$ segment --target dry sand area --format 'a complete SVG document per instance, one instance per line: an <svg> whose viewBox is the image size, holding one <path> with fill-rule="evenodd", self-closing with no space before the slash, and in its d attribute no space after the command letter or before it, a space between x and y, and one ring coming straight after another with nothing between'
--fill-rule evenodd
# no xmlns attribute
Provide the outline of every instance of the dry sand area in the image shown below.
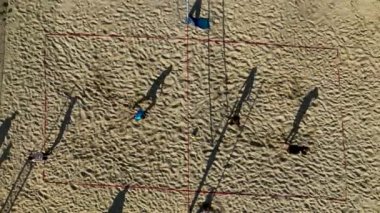
<svg viewBox="0 0 380 213"><path fill-rule="evenodd" d="M7 4L1 4L1 41L1 76L0 179L0 212L150 212L206 212L203 208L210 203L212 212L380 212L380 0L275 0L271 1L251 0L203 0L201 17L211 17L212 29L207 31L183 24L186 9L183 0L80 0L12 0ZM305 95L318 86L318 98L314 100L302 120L300 129L293 142L311 147L306 155L288 153L284 142L292 128L294 119ZM157 89L157 99L146 118L137 122L132 119L136 110L133 105L151 89ZM241 90L250 72L256 69L250 97L242 102L240 111L241 125L229 125L229 117L242 96ZM30 151L53 150L46 163L31 164L26 160ZM170 70L161 88L155 88L159 75ZM150 104L149 100L139 104L145 109Z"/></svg>

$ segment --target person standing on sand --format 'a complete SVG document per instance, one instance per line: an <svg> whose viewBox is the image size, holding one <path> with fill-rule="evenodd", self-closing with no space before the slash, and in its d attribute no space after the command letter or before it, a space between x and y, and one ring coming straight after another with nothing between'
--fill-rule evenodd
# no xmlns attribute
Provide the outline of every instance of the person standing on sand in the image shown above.
<svg viewBox="0 0 380 213"><path fill-rule="evenodd" d="M237 124L235 125L240 126L240 118L239 114L234 115L231 119L231 120L229 124Z"/></svg>
<svg viewBox="0 0 380 213"><path fill-rule="evenodd" d="M135 121L139 121L145 118L146 116L146 111L144 111L140 106L134 116Z"/></svg>
<svg viewBox="0 0 380 213"><path fill-rule="evenodd" d="M296 154L303 153L301 154L306 155L310 150L310 148L306 146L300 145L292 144L290 145L289 145L287 149L288 153L292 154Z"/></svg>
<svg viewBox="0 0 380 213"><path fill-rule="evenodd" d="M32 163L36 163L41 161L45 161L49 158L47 157L51 154L48 152L33 152L28 156L28 160L32 162Z"/></svg>

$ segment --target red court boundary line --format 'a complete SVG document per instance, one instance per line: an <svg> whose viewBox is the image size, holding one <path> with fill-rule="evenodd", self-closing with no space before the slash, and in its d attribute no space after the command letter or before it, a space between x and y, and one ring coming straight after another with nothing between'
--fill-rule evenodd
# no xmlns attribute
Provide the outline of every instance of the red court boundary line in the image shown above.
<svg viewBox="0 0 380 213"><path fill-rule="evenodd" d="M208 42L216 44L223 44L224 41L225 44L248 45L255 45L272 46L286 48L284 47L295 48L305 49L328 50L337 50L337 47L321 46L297 45L293 44L277 43L269 41L240 40L225 39L225 40L221 39L195 38L191 38L188 34L184 37L171 37L159 36L137 35L139 36L132 35L110 34L109 35L103 34L98 34L79 32L75 33L69 32L64 33L62 32L49 32L45 34L48 36L67 37L88 37L104 39L112 38L129 39L140 39L153 40L172 41L188 43L190 41L195 41L203 43L207 43Z"/></svg>
<svg viewBox="0 0 380 213"><path fill-rule="evenodd" d="M47 80L46 67L45 69L46 59L46 41L48 36L62 36L71 37L75 36L79 37L114 38L140 38L170 41L171 40L180 40L185 41L187 58L185 62L186 66L187 88L186 95L188 95L189 85L190 83L188 79L189 75L188 70L189 61L188 54L188 50L189 40L205 42L208 42L208 39L189 38L172 38L140 36L107 35L103 35L80 33L45 33L44 51L43 54L45 82ZM247 196L252 196L258 199L302 198L305 199L320 199L343 202L347 201L347 183L346 181L345 194L346 194L345 198L340 198L324 196L287 194L261 194L245 192L221 191L215 192L215 194L224 195ZM338 63L341 63L339 48L298 45L291 45L266 42L246 41L242 41L226 40L226 43L233 44L248 44L295 48L314 49L325 49L337 51ZM156 187L133 185L131 189L143 189L160 191L165 191L186 192L188 197L188 203L190 200L189 194L199 192L195 190L190 190L189 179L190 177L189 160L190 143L188 142L187 146L188 164L188 184L187 189L179 189L160 187ZM43 179L45 183L62 184L76 184L84 187L103 188L116 188L128 186L129 185L115 184L109 184L89 183L70 181L69 180L63 181L52 181L47 179L46 176L45 171L43 171ZM44 88L45 95L44 108L45 113L44 120L44 128L43 132L45 137L44 146L45 146L47 138L46 139L47 113L47 83ZM346 151L345 142L343 142L344 160L345 170L346 168ZM214 39L209 41L216 44L223 43L223 40ZM340 79L341 79L339 67L337 67L338 83L340 87ZM201 194L209 193L209 191L200 191ZM342 122L342 135L344 136L343 121ZM187 130L187 135L189 140L189 128ZM190 124L188 120L188 128ZM186 33L188 33L187 29ZM189 117L189 110L188 115Z"/></svg>
<svg viewBox="0 0 380 213"><path fill-rule="evenodd" d="M44 44L43 55L43 63L44 81L44 107L43 105L44 111L44 115L43 134L43 144L42 149L44 152L46 147L47 141L47 132L46 134L47 128L47 113L48 108L47 93L47 85L48 87L47 80L46 61L46 52L47 52L46 48L47 44L46 45L47 40L46 33L44 36L43 46Z"/></svg>
<svg viewBox="0 0 380 213"><path fill-rule="evenodd" d="M190 204L190 138L189 133L190 135L190 104L189 95L190 89L189 91L190 86L189 77L189 30L189 26L187 23L185 28L186 34L186 54L185 52L186 58L185 64L186 80L186 85L185 98L187 105L187 128L186 132L187 142L187 188L189 192L187 194L187 208L189 208Z"/></svg>
<svg viewBox="0 0 380 213"><path fill-rule="evenodd" d="M137 190L156 191L174 194L172 193L190 194L194 194L199 192L201 194L208 194L210 191L201 190L201 191L185 189L181 189L166 187L154 186L150 186L134 184L118 184L96 183L90 183L80 182L68 180L62 181L55 181L47 179L45 171L42 174L44 182L59 185L67 185L71 184L78 185L83 187L92 188L123 188L127 187L131 190ZM237 196L246 196L253 197L259 199L282 199L293 198L314 199L320 199L341 202L345 202L346 200L345 198L322 196L309 195L295 194L263 194L246 192L232 191L216 191L215 194L220 195L226 196L230 195Z"/></svg>

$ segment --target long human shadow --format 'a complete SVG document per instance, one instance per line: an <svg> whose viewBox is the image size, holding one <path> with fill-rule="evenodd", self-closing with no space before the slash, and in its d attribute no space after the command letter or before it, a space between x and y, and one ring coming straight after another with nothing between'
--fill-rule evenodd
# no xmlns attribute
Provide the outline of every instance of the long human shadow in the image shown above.
<svg viewBox="0 0 380 213"><path fill-rule="evenodd" d="M8 143L7 147L4 149L0 157L0 167L4 161L9 159L10 151L12 147L12 143Z"/></svg>
<svg viewBox="0 0 380 213"><path fill-rule="evenodd" d="M34 165L31 161L27 160L24 164L13 185L7 197L5 202L2 207L0 211L0 213L7 213L11 212L11 210L18 197L24 186L34 166Z"/></svg>
<svg viewBox="0 0 380 213"><path fill-rule="evenodd" d="M67 110L65 114L64 118L62 122L57 136L54 142L51 147L46 150L46 153L51 154L56 147L61 141L63 137L64 133L68 126L71 122L71 117L74 107L77 102L79 98L78 96L71 97L70 95L70 102Z"/></svg>
<svg viewBox="0 0 380 213"><path fill-rule="evenodd" d="M212 187L212 189L208 194L208 196L206 196L206 199L202 205L203 208L207 207L211 207L209 208L211 211L213 210L211 204L216 194L216 192L225 176L226 172L227 169L231 167L230 162L233 156L232 154L234 153L237 147L238 138L236 140L228 158L223 167L223 170L221 174L215 187ZM247 116L249 116L251 114L252 110L255 105L257 100L260 97L256 96L254 100L252 100L252 104L251 105ZM240 129L240 131L237 137L239 137L240 136L243 129ZM261 91L262 84L260 88L258 88L258 92Z"/></svg>
<svg viewBox="0 0 380 213"><path fill-rule="evenodd" d="M125 187L123 190L118 193L114 199L112 204L108 210L108 213L122 213L123 211L124 204L126 196L127 191L128 193L128 188L130 187Z"/></svg>
<svg viewBox="0 0 380 213"><path fill-rule="evenodd" d="M293 123L293 126L289 134L286 139L285 143L287 144L291 144L298 132L300 128L300 124L303 119L304 116L311 105L313 101L313 100L318 98L318 89L316 86L313 90L309 91L303 99L301 104L298 110Z"/></svg>
<svg viewBox="0 0 380 213"><path fill-rule="evenodd" d="M17 111L13 113L12 114L12 115L4 120L3 120L1 125L0 128L0 147L4 142L6 138L7 135L8 137L8 133L11 127L12 122L15 118L18 113Z"/></svg>
<svg viewBox="0 0 380 213"><path fill-rule="evenodd" d="M244 102L249 100L253 86L257 70L257 67L256 67L252 69L247 79L241 88L240 91L242 94L241 98L240 99L236 104L234 107L234 111L232 116L231 119L231 124L234 123L238 125L240 125L240 113Z"/></svg>
<svg viewBox="0 0 380 213"><path fill-rule="evenodd" d="M166 70L162 71L160 75L154 80L150 88L147 92L145 96L144 96L140 99L134 104L134 108L136 108L141 103L145 101L150 100L151 102L147 109L144 110L147 112L156 104L157 100L157 94L159 89L161 89L161 93L163 88L164 82L166 78L171 72L173 68L171 64Z"/></svg>
<svg viewBox="0 0 380 213"><path fill-rule="evenodd" d="M226 132L230 123L229 119L233 117L237 112L240 113L241 108L244 101L248 100L249 94L252 90L253 85L254 81L254 77L257 70L257 68L253 68L255 69L252 69L247 79L243 85L243 93L239 100L235 102L234 106L229 116L227 121L224 126L216 142L207 162L206 166L205 171L200 182L196 191L193 199L189 208L189 212L191 213L193 210L196 202L203 187L209 173L215 160L216 160L216 156L219 150L219 148L224 138Z"/></svg>

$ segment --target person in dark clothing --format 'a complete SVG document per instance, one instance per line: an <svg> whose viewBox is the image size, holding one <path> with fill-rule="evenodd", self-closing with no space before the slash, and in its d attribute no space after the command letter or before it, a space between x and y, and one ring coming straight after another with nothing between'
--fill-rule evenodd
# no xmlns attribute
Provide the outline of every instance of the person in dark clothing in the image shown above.
<svg viewBox="0 0 380 213"><path fill-rule="evenodd" d="M300 145L292 144L290 145L289 145L287 149L288 153L292 154L296 154L303 153L301 154L305 155L309 152L310 148L306 146Z"/></svg>
<svg viewBox="0 0 380 213"><path fill-rule="evenodd" d="M234 115L231 119L229 124L237 124L235 125L240 126L240 116L238 115Z"/></svg>

